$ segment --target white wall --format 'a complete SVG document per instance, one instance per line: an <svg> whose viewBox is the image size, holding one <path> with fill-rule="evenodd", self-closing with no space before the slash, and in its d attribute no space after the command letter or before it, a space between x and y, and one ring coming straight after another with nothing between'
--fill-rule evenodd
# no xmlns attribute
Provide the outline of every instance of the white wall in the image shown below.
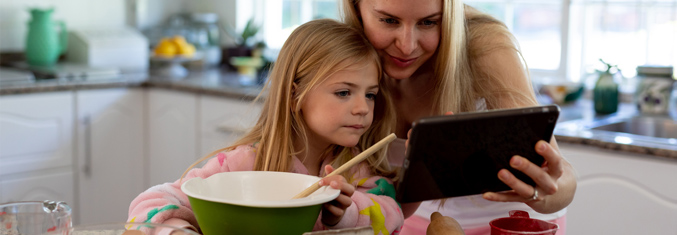
<svg viewBox="0 0 677 235"><path fill-rule="evenodd" d="M0 51L9 51L16 52L23 51L30 17L29 8L34 7L47 8L54 7L53 19L62 20L66 23L68 30L84 28L119 27L130 25L143 29L161 24L169 16L176 13L189 12L214 12L220 15L220 24L234 26L246 23L246 21L241 23L236 22L236 12L237 0L0 0ZM227 36L223 36L222 44L228 44L233 43ZM138 9L137 14L133 13L133 9Z"/></svg>

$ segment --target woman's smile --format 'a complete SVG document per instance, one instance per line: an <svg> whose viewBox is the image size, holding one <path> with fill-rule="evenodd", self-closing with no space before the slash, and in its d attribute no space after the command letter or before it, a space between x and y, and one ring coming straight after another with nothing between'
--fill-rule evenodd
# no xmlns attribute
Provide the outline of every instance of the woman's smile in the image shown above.
<svg viewBox="0 0 677 235"><path fill-rule="evenodd" d="M411 65L415 62L418 57L410 59L404 59L388 55L393 63L394 64L399 67L407 67Z"/></svg>

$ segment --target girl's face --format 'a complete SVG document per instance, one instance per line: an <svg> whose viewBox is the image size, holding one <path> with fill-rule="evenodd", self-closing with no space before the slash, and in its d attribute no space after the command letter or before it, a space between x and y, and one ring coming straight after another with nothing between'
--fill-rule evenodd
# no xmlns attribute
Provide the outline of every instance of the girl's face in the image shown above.
<svg viewBox="0 0 677 235"><path fill-rule="evenodd" d="M308 138L313 146L335 144L348 147L355 146L364 132L369 128L372 122L376 94L378 93L378 77L376 65L372 63L368 65L360 64L351 66L346 69L337 72L310 90L301 105L301 113L309 129Z"/></svg>
<svg viewBox="0 0 677 235"><path fill-rule="evenodd" d="M364 30L367 37L377 50L383 62L383 69L391 78L402 79L408 78L436 52L440 38L440 24L442 20L442 0L361 0L358 4L359 14L362 19Z"/></svg>

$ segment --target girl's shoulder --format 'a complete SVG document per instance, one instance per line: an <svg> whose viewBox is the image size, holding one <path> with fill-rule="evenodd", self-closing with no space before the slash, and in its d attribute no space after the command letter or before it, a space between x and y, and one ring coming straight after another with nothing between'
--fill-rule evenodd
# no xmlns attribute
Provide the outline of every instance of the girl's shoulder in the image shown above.
<svg viewBox="0 0 677 235"><path fill-rule="evenodd" d="M219 153L211 160L211 164L217 164L221 167L227 167L229 171L246 171L253 170L256 157L256 144L243 144L245 145L240 145L229 151Z"/></svg>

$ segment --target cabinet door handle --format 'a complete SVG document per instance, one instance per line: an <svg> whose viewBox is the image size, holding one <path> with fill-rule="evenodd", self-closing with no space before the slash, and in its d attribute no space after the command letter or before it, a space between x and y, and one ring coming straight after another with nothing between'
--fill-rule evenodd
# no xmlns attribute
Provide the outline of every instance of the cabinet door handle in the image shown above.
<svg viewBox="0 0 677 235"><path fill-rule="evenodd" d="M84 174L84 176L89 178L91 175L91 117L88 113L83 119L82 124L83 122L84 132L84 163L83 168L82 170Z"/></svg>

